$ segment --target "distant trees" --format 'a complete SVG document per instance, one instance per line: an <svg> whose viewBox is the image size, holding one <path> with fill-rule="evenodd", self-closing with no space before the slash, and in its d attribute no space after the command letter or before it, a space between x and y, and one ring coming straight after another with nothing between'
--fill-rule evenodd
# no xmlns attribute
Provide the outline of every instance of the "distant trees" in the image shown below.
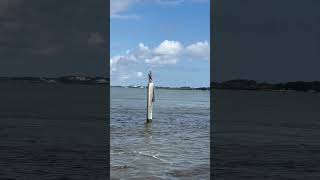
<svg viewBox="0 0 320 180"><path fill-rule="evenodd" d="M236 80L232 80L221 82L222 83L215 82L211 82L210 84L212 89L228 89L249 90L285 90L306 91L314 91L319 92L320 90L320 82L318 81L308 82L300 81L283 83L279 83L273 84L265 82L259 83L253 80L241 79L234 79Z"/></svg>

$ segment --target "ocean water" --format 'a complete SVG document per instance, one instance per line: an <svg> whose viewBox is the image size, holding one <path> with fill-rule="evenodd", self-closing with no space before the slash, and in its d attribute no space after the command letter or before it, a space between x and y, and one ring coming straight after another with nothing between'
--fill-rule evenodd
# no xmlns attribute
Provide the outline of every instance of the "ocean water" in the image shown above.
<svg viewBox="0 0 320 180"><path fill-rule="evenodd" d="M214 136L213 141L213 151L212 153L214 161L213 166L214 179L237 179L241 180L252 179L294 179L298 180L303 179L320 179L320 113L319 109L320 105L320 93L316 94L299 92L289 92L285 93L277 92L249 91L215 90L213 97L213 132Z"/></svg>
<svg viewBox="0 0 320 180"><path fill-rule="evenodd" d="M37 84L25 82L0 82L0 179L106 179L109 173L108 154L107 103L107 98L108 89L102 85L95 86L81 85L45 84Z"/></svg>
<svg viewBox="0 0 320 180"><path fill-rule="evenodd" d="M155 89L155 101L153 111L153 122L146 125L146 97L147 89L111 87L111 106L110 137L111 179L209 179L210 167L210 107L210 91L192 90L177 90Z"/></svg>

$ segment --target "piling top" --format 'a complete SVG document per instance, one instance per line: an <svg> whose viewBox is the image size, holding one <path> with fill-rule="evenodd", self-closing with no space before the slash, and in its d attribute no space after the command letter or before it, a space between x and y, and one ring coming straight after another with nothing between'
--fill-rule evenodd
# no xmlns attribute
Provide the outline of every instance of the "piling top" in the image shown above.
<svg viewBox="0 0 320 180"><path fill-rule="evenodd" d="M153 79L152 78L152 73L150 69L148 76L149 80L149 83L152 83Z"/></svg>

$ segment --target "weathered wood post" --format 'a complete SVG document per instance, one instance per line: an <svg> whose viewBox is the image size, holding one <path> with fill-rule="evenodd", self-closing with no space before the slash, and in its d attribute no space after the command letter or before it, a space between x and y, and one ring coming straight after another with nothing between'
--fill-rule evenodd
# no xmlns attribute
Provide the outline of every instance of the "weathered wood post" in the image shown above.
<svg viewBox="0 0 320 180"><path fill-rule="evenodd" d="M150 71L148 75L149 79L147 91L147 123L151 123L152 121L152 114L154 98L154 83L153 83L151 71Z"/></svg>

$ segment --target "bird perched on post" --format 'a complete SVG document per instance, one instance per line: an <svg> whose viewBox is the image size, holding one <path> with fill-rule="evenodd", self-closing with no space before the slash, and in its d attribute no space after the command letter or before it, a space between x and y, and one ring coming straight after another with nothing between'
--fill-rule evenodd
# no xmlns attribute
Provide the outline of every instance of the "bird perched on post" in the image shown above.
<svg viewBox="0 0 320 180"><path fill-rule="evenodd" d="M149 84L150 83L153 81L152 77L152 73L150 69L148 76L149 80Z"/></svg>

